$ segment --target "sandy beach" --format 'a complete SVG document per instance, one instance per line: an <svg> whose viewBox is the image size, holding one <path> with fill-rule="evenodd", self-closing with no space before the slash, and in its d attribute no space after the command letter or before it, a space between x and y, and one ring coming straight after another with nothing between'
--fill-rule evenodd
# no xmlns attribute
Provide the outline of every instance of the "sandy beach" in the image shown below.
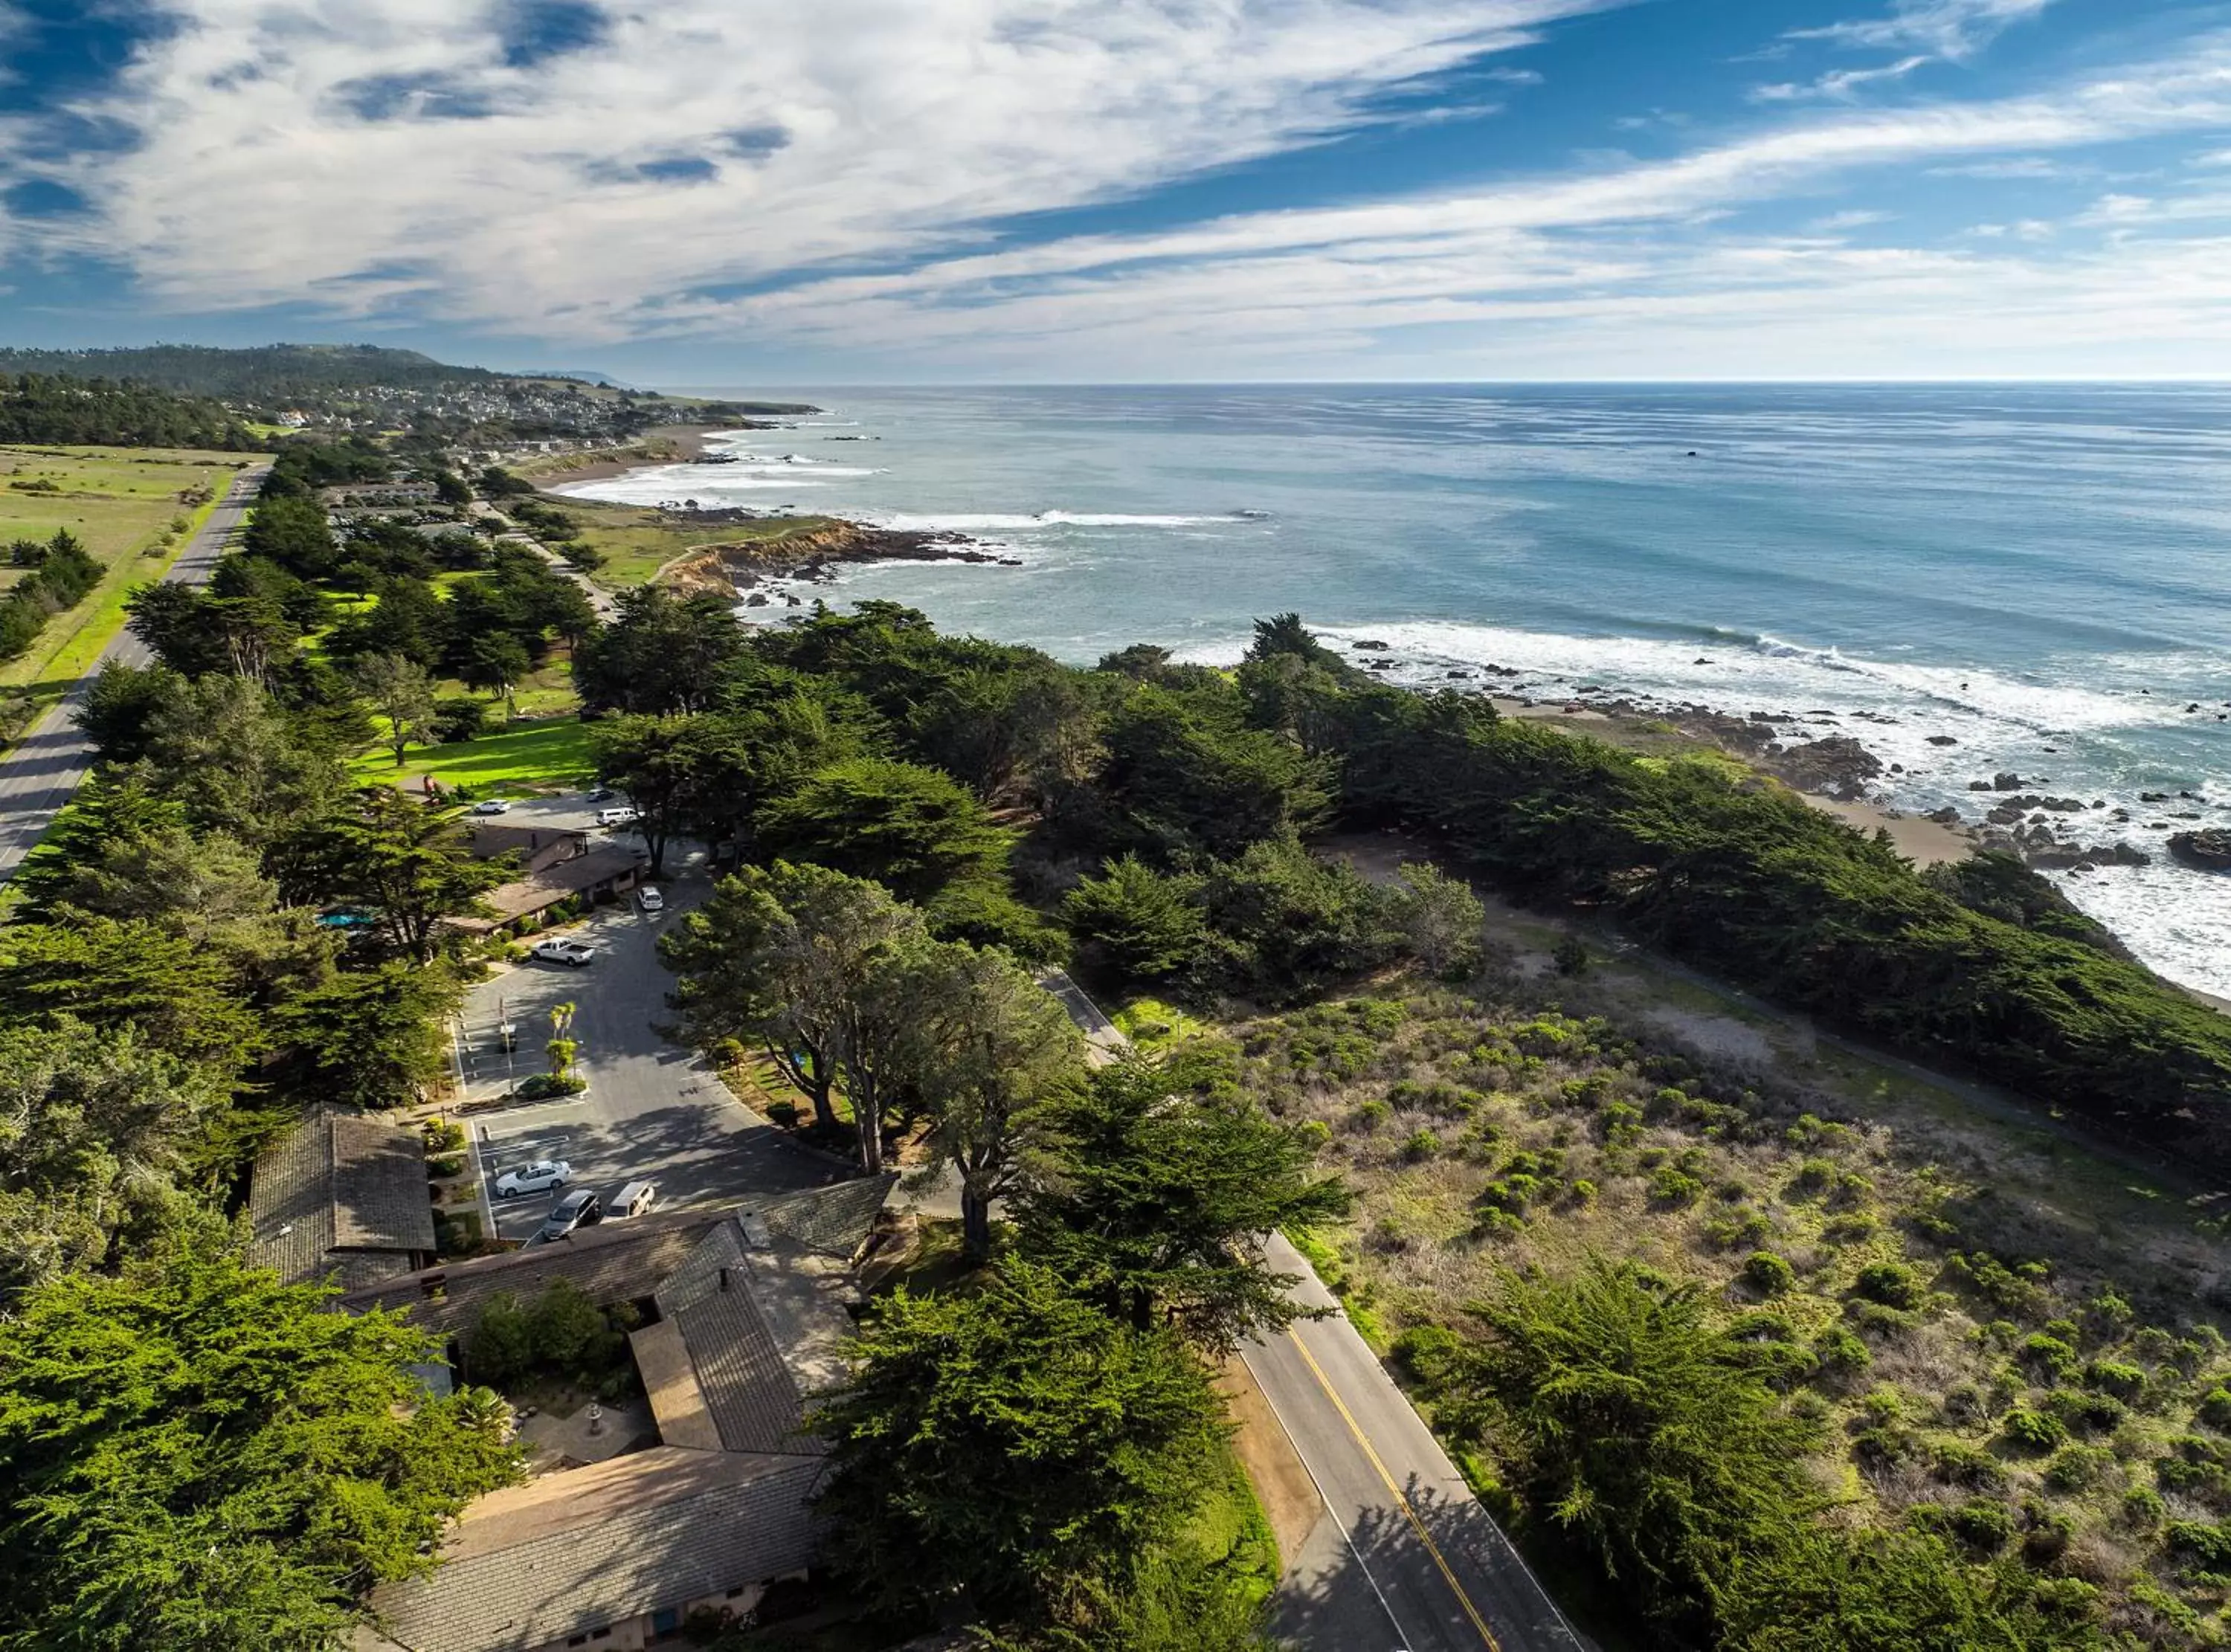
<svg viewBox="0 0 2231 1652"><path fill-rule="evenodd" d="M629 446L570 454L537 455L514 467L520 474L540 485L598 481L656 466L695 462L703 458L708 450L707 438L717 432L736 428L734 424L698 424L679 423L652 427Z"/></svg>

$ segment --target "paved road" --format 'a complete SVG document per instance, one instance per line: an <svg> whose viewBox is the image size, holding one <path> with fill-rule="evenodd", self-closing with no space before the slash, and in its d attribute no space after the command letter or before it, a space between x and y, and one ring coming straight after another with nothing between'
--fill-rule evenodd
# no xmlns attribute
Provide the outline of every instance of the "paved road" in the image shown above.
<svg viewBox="0 0 2231 1652"><path fill-rule="evenodd" d="M609 907L562 932L599 948L597 962L579 969L529 961L472 989L462 1017L459 1053L470 1096L499 1095L517 1078L544 1069L552 1006L571 1001L587 1094L560 1101L473 1115L475 1140L500 1236L521 1240L532 1233L557 1197L547 1193L501 1201L493 1198L493 1180L507 1168L539 1158L565 1158L574 1166L577 1184L608 1197L628 1179L644 1177L659 1185L662 1206L724 1204L751 1196L819 1185L843 1177L841 1167L799 1145L742 1107L694 1055L669 1041L658 1029L672 1018L664 1001L672 979L655 955L656 936L710 888L703 876L693 871L662 881L668 913L654 920L633 902ZM509 819L546 818L561 824L582 812L575 809L515 810ZM517 1051L503 1052L495 1029L507 1016L517 1029Z"/></svg>
<svg viewBox="0 0 2231 1652"><path fill-rule="evenodd" d="M35 725L17 746L0 760L0 884L10 879L85 778L93 762L92 746L78 731L74 720L100 668L112 661L137 665L146 663L149 653L137 637L124 629L102 650L92 669ZM252 501L268 466L266 462L238 472L225 497L164 577L168 581L189 584L205 584Z"/></svg>
<svg viewBox="0 0 2231 1652"><path fill-rule="evenodd" d="M1406 1652L1578 1652L1586 1644L1574 1633L1414 1410L1298 1253L1281 1236L1272 1236L1269 1266L1298 1278L1292 1294L1309 1307L1335 1310L1332 1318L1297 1322L1285 1335L1244 1344L1243 1358L1316 1484L1327 1509L1299 1554L1288 1557L1273 1631L1305 1649L1401 1648Z"/></svg>
<svg viewBox="0 0 2231 1652"><path fill-rule="evenodd" d="M1588 1646L1568 1623L1306 1261L1283 1236L1270 1236L1268 1266L1295 1279L1290 1297L1329 1317L1297 1322L1285 1335L1244 1343L1239 1352L1315 1482L1326 1508L1298 1554L1289 1555L1275 1604L1274 1634L1308 1652L1583 1652ZM1065 974L1042 976L1077 1024L1104 1050L1127 1041Z"/></svg>

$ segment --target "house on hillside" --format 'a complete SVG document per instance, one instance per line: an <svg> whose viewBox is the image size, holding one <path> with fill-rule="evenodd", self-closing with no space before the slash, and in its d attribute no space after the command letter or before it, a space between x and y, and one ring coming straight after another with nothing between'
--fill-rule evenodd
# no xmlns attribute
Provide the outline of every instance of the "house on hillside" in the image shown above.
<svg viewBox="0 0 2231 1652"><path fill-rule="evenodd" d="M358 1652L548 1652L585 1647L624 1652L678 1641L693 1611L746 1616L773 1582L802 1576L815 1560L819 1536L810 1503L824 1468L824 1446L804 1430L806 1397L840 1381L859 1287L854 1273L896 1175L779 1196L727 1211L674 1211L589 1227L551 1244L429 1270L340 1298L340 1309L393 1308L455 1342L463 1339L492 1296L526 1300L564 1279L602 1307L631 1304L643 1319L628 1340L656 1427L656 1442L581 1466L565 1459L523 1485L495 1492L468 1507L443 1543L441 1565L429 1576L380 1585L371 1597L376 1624L358 1633Z"/></svg>
<svg viewBox="0 0 2231 1652"><path fill-rule="evenodd" d="M576 829L543 826L475 823L470 842L476 860L515 853L521 857L521 877L492 889L482 898L493 916L449 920L451 926L468 933L523 933L543 926L554 908L577 899L584 904L612 899L635 887L646 857L638 850L618 843L592 848L588 833Z"/></svg>
<svg viewBox="0 0 2231 1652"><path fill-rule="evenodd" d="M424 1267L436 1249L424 1144L417 1129L322 1109L288 1130L258 1154L252 1169L248 1209L253 1229L250 1258L293 1284L333 1277L346 1289L365 1287Z"/></svg>

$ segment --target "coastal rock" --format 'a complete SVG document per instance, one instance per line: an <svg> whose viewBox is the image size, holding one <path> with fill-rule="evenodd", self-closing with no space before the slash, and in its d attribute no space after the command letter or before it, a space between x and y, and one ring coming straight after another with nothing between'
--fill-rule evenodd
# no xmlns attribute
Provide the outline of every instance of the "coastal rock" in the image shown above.
<svg viewBox="0 0 2231 1652"><path fill-rule="evenodd" d="M1970 791L1988 792L1995 791L1992 782L1986 780L1969 781L1968 788Z"/></svg>
<svg viewBox="0 0 2231 1652"><path fill-rule="evenodd" d="M1958 826L1963 823L1963 817L1956 808L1947 806L1930 812L1924 817L1947 826Z"/></svg>
<svg viewBox="0 0 2231 1652"><path fill-rule="evenodd" d="M2002 771L1994 775L1991 784L1992 789L2000 791L2020 791L2023 782L2018 773Z"/></svg>
<svg viewBox="0 0 2231 1652"><path fill-rule="evenodd" d="M1855 739L1846 736L1831 736L1819 740L1792 745L1774 756L1768 765L1777 776L1799 791L1823 792L1841 801L1856 801L1861 797L1863 783L1885 772L1882 761Z"/></svg>
<svg viewBox="0 0 2231 1652"><path fill-rule="evenodd" d="M2140 801L2146 803L2163 803L2170 800L2170 794L2160 791L2142 791L2139 795Z"/></svg>
<svg viewBox="0 0 2231 1652"><path fill-rule="evenodd" d="M2231 874L2231 829L2210 829L2198 831L2177 833L2168 840L2167 848L2171 856L2184 865L2204 870Z"/></svg>
<svg viewBox="0 0 2231 1652"><path fill-rule="evenodd" d="M1018 560L982 549L966 535L951 532L902 531L840 520L826 526L773 538L708 545L669 565L659 576L659 583L689 593L734 594L740 587L759 580L831 581L835 565L877 561L954 561L1020 566ZM747 512L701 512L695 519L740 523L759 519ZM794 598L786 598L787 605L802 605Z"/></svg>
<svg viewBox="0 0 2231 1652"><path fill-rule="evenodd" d="M1451 680L1469 680L1474 675L1470 670L1452 669L1445 672L1445 678Z"/></svg>
<svg viewBox="0 0 2231 1652"><path fill-rule="evenodd" d="M1942 734L1927 737L1927 743L1938 746L1951 746L1959 744L1955 737Z"/></svg>
<svg viewBox="0 0 2231 1652"><path fill-rule="evenodd" d="M1390 645L1384 641L1374 640L1361 640L1352 642L1351 647L1355 651L1382 651L1389 649Z"/></svg>

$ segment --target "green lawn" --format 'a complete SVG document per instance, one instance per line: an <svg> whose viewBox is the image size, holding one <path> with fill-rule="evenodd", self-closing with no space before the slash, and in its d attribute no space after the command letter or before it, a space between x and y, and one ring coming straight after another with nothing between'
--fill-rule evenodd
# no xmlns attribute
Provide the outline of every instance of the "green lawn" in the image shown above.
<svg viewBox="0 0 2231 1652"><path fill-rule="evenodd" d="M586 730L576 717L514 727L451 745L410 747L404 766L398 768L389 750L378 747L352 762L351 771L368 784L386 781L419 791L429 774L443 788L468 788L478 794L524 791L578 784L593 775L594 763Z"/></svg>
<svg viewBox="0 0 2231 1652"><path fill-rule="evenodd" d="M0 544L23 537L44 541L58 528L68 528L106 568L101 580L83 602L52 620L26 654L0 665L0 745L29 725L85 673L124 623L124 602L133 588L161 576L205 519L247 459L242 455L182 450L0 445ZM206 504L188 504L179 494L207 488L212 497ZM171 525L183 517L187 532L173 534Z"/></svg>
<svg viewBox="0 0 2231 1652"><path fill-rule="evenodd" d="M593 583L615 590L646 584L668 563L702 547L776 539L829 526L831 519L818 517L773 518L739 524L708 524L652 508L546 496L542 502L555 505L579 526L580 539L601 554L605 561L589 574Z"/></svg>

